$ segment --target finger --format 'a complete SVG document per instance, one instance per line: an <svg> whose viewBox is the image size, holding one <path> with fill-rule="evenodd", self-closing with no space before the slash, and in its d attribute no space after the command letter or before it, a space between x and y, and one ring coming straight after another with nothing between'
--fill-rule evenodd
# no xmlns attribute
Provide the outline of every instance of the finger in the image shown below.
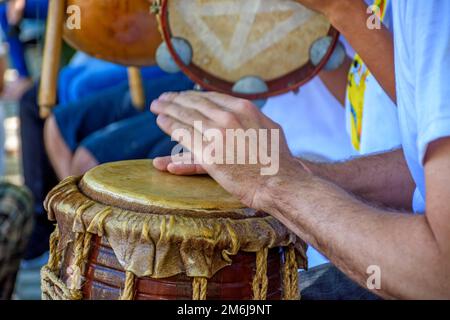
<svg viewBox="0 0 450 320"><path fill-rule="evenodd" d="M167 167L172 161L171 156L167 156L165 157L158 157L154 159L153 160L153 166L157 169L161 171L168 171Z"/></svg>
<svg viewBox="0 0 450 320"><path fill-rule="evenodd" d="M200 136L203 142L203 137L201 132L193 127L185 124L177 120L165 115L159 115L156 121L158 126L160 127L162 131L171 136L172 140L179 142L183 146L192 152L194 157L196 156L200 159L202 158L203 148L203 143L195 143L196 137L195 132Z"/></svg>
<svg viewBox="0 0 450 320"><path fill-rule="evenodd" d="M151 111L159 115L165 115L182 123L189 126L194 126L196 122L201 122L201 133L211 128L220 128L219 124L215 123L196 110L190 109L182 106L174 102L170 102L161 100L157 100L152 103L151 107Z"/></svg>
<svg viewBox="0 0 450 320"><path fill-rule="evenodd" d="M176 175L200 175L207 174L206 170L200 165L194 164L186 164L171 162L168 166L167 168L168 172L169 172Z"/></svg>
<svg viewBox="0 0 450 320"><path fill-rule="evenodd" d="M155 168L161 171L168 172L178 175L197 175L206 174L206 172L201 165L195 164L193 162L193 157L192 153L185 152L185 153L172 156L160 157L153 159L153 164Z"/></svg>
<svg viewBox="0 0 450 320"><path fill-rule="evenodd" d="M177 120L165 115L159 115L156 120L157 125L159 126L162 131L171 136L172 140L182 143L182 137L185 136L193 137L194 133L194 128L178 121Z"/></svg>
<svg viewBox="0 0 450 320"><path fill-rule="evenodd" d="M205 92L201 93L203 97L227 109L240 114L245 113L249 111L257 111L258 109L251 101L216 92Z"/></svg>
<svg viewBox="0 0 450 320"><path fill-rule="evenodd" d="M186 152L182 154L178 154L174 156L158 157L153 160L153 166L158 170L165 172L169 172L173 174L180 175L195 175L204 174L207 172L199 165L193 163L193 157L192 153Z"/></svg>
<svg viewBox="0 0 450 320"><path fill-rule="evenodd" d="M252 106L257 109L250 101L240 98L234 97L229 95L216 92L209 92L191 91L187 91L183 93L192 96L200 97L206 99L210 101L223 109L235 112L239 112L242 111L242 105ZM166 93L161 96L165 99L174 99L180 93Z"/></svg>
<svg viewBox="0 0 450 320"><path fill-rule="evenodd" d="M202 95L195 91L185 91L187 92L175 93L170 93L162 95L160 99L164 101L170 101L191 109L193 109L199 112L216 123L224 127L229 124L227 121L229 117L229 109L225 108Z"/></svg>

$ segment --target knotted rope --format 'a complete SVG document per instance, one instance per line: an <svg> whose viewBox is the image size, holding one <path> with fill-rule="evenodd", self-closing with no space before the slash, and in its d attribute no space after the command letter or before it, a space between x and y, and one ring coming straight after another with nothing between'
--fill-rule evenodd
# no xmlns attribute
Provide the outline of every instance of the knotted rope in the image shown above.
<svg viewBox="0 0 450 320"><path fill-rule="evenodd" d="M47 265L49 269L55 271L59 268L59 264L61 259L61 255L59 251L58 250L58 245L60 237L59 233L59 229L57 225L53 233L51 234L50 239L49 248L50 246L49 255L49 260Z"/></svg>
<svg viewBox="0 0 450 320"><path fill-rule="evenodd" d="M285 252L285 256L284 273L283 271L284 279L284 300L296 300L300 299L299 289L298 284L298 265L296 259L295 247L291 245Z"/></svg>
<svg viewBox="0 0 450 320"><path fill-rule="evenodd" d="M82 299L82 294L81 290L82 284L82 276L85 259L87 256L85 246L85 242L91 241L91 236L84 232L78 232L75 237L74 250L73 248L74 256L73 263L70 268L72 273L70 277L69 287L73 300L78 300ZM82 216L85 211L94 205L94 202L90 201L82 205L76 210L75 221L82 221ZM84 238L88 237L88 239Z"/></svg>
<svg viewBox="0 0 450 320"><path fill-rule="evenodd" d="M267 296L268 282L267 272L267 268L268 248L266 248L256 253L256 272L252 283L253 295L253 300L266 300Z"/></svg>
<svg viewBox="0 0 450 320"><path fill-rule="evenodd" d="M128 271L126 273L126 277L125 281L124 290L121 295L120 298L120 300L133 300L135 292L135 283L136 277L132 272Z"/></svg>
<svg viewBox="0 0 450 320"><path fill-rule="evenodd" d="M193 285L192 283L193 289L193 300L206 300L207 292L207 284L208 282L206 278L196 277L193 280Z"/></svg>

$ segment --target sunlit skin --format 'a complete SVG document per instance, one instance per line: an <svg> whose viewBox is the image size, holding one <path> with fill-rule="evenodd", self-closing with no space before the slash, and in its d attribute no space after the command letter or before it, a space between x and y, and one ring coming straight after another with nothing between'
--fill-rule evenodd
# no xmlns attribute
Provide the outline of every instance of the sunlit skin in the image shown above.
<svg viewBox="0 0 450 320"><path fill-rule="evenodd" d="M427 299L432 298L450 298L450 201L450 138L441 139L429 144L424 166L426 181L426 214L414 216L411 211L411 202L415 185L407 166L402 149L336 164L317 164L293 157L289 151L283 136L280 140L280 171L274 176L260 176L261 165L186 165L181 162L173 162L170 157L155 159L154 165L157 169L181 175L208 174L227 190L236 196L247 206L267 212L284 223L292 231L325 254L332 263L365 288L368 277L367 270L372 265L379 266L381 271L381 289L374 292L385 298ZM209 127L223 131L228 128L239 129L281 129L278 125L262 114L251 102L215 93L186 92L182 93L167 93L152 103L151 111L158 115L157 123L170 136L176 129L184 129L194 135L194 121L202 121ZM366 6L362 0L298 0L303 4L325 14L337 29L341 31L394 101L396 100L392 35L385 29L368 32ZM193 158L199 158L202 149L191 150ZM379 51L384 53L380 58Z"/></svg>
<svg viewBox="0 0 450 320"><path fill-rule="evenodd" d="M261 165L187 165L172 162L170 158L155 159L154 164L157 169L183 175L207 173L231 193L238 197L245 205L269 213L281 221L299 236L323 252L333 263L361 285L366 286L367 276L366 269L372 265L380 266L382 273L382 287L376 293L386 298L450 298L450 205L447 200L450 196L450 139L443 139L435 142L429 147L425 168L427 183L427 212L424 216L415 215L405 210L389 210L385 207L409 208L414 185L401 151L397 151L340 164L316 164L292 157L283 137L280 141L280 171L275 176L260 176ZM152 104L151 110L158 115L157 123L168 135L180 128L194 133L194 121L204 121L208 126L223 130L227 128L279 129L278 125L266 117L250 102L215 93L186 92L166 94ZM200 148L193 151L194 157L200 157Z"/></svg>
<svg viewBox="0 0 450 320"><path fill-rule="evenodd" d="M85 173L99 164L90 151L83 147L80 147L74 152L70 149L63 137L54 116L52 115L46 120L44 128L44 140L47 154L56 174L60 180L62 180L70 176L78 176Z"/></svg>

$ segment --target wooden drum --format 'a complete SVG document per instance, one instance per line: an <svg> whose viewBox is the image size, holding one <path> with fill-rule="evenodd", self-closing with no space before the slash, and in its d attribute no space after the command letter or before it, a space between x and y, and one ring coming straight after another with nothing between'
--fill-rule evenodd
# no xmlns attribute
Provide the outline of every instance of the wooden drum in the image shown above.
<svg viewBox="0 0 450 320"><path fill-rule="evenodd" d="M83 178L71 177L60 183L48 196L45 204L50 220L57 220L57 227L51 238L51 250L48 265L42 269L42 290L44 299L78 300L83 299L111 299L134 300L163 299L221 299L230 300L299 299L298 268L306 268L305 244L271 216L246 208L211 179L205 176L185 177L175 176L155 170L150 160L139 160L105 164L91 170Z"/></svg>
<svg viewBox="0 0 450 320"><path fill-rule="evenodd" d="M80 9L81 17L81 28L69 28L68 24L64 23L64 38L66 42L75 48L101 59L128 66L147 66L155 63L154 57L157 48L162 41L155 18L150 12L151 1L147 0L65 0L67 8L74 6Z"/></svg>

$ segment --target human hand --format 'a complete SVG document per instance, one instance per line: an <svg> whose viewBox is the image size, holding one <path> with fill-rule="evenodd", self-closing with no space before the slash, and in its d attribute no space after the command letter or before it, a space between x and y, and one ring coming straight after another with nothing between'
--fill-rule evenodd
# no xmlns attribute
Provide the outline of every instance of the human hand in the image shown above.
<svg viewBox="0 0 450 320"><path fill-rule="evenodd" d="M282 131L278 125L264 115L249 101L215 93L186 92L165 94L151 104L151 111L158 115L157 122L161 129L192 152L192 155L177 156L155 159L154 165L157 169L183 175L208 173L212 177L228 191L237 197L247 206L259 210L266 210L271 200L271 196L268 191L272 185L285 182L294 178L296 174L301 174L306 172L295 158L291 155ZM196 163L188 160L194 159Z"/></svg>

